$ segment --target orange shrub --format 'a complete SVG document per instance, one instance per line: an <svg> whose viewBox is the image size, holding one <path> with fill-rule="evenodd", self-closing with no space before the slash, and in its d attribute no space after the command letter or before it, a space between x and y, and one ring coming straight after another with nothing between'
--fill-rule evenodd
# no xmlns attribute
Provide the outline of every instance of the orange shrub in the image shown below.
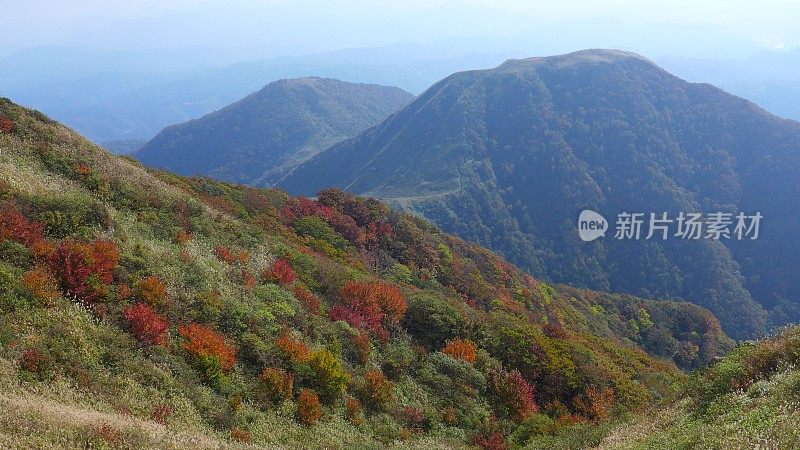
<svg viewBox="0 0 800 450"><path fill-rule="evenodd" d="M58 288L57 281L50 272L38 266L24 275L22 279L22 284L35 298L44 302L50 306L54 300L60 296Z"/></svg>
<svg viewBox="0 0 800 450"><path fill-rule="evenodd" d="M320 313L320 301L312 292L307 289L303 287L298 286L293 289L294 296L302 303L308 312L312 314L319 315Z"/></svg>
<svg viewBox="0 0 800 450"><path fill-rule="evenodd" d="M249 289L254 287L256 283L256 278L251 272L246 269L242 269L241 275L241 279L242 283L245 287Z"/></svg>
<svg viewBox="0 0 800 450"><path fill-rule="evenodd" d="M229 264L233 263L236 259L234 255L229 248L220 245L214 248L214 253L218 259Z"/></svg>
<svg viewBox="0 0 800 450"><path fill-rule="evenodd" d="M259 379L267 397L274 402L278 402L292 398L294 380L293 376L284 369L276 368L265 368L259 375Z"/></svg>
<svg viewBox="0 0 800 450"><path fill-rule="evenodd" d="M353 397L348 397L346 401L346 417L348 421L352 424L357 426L363 423L364 418L363 415L361 403L359 400Z"/></svg>
<svg viewBox="0 0 800 450"><path fill-rule="evenodd" d="M247 444L252 443L252 436L250 432L241 428L237 427L230 428L230 435L231 439L237 442Z"/></svg>
<svg viewBox="0 0 800 450"><path fill-rule="evenodd" d="M291 363L298 363L308 361L312 355L306 344L301 341L294 338L288 330L285 330L276 338L275 343L276 347L284 354Z"/></svg>
<svg viewBox="0 0 800 450"><path fill-rule="evenodd" d="M375 370L365 372L364 377L366 384L365 400L373 407L378 408L384 408L390 404L394 397L394 387L390 381L385 376L382 372Z"/></svg>
<svg viewBox="0 0 800 450"><path fill-rule="evenodd" d="M365 333L361 332L362 333L352 336L351 340L356 351L359 361L362 365L366 364L369 360L372 350L372 348L369 336Z"/></svg>
<svg viewBox="0 0 800 450"><path fill-rule="evenodd" d="M182 244L192 239L192 235L184 230L180 230L177 234L175 238L175 243L178 244Z"/></svg>
<svg viewBox="0 0 800 450"><path fill-rule="evenodd" d="M167 303L167 298L166 287L162 280L157 276L151 275L140 282L137 286L137 296L142 300L153 306Z"/></svg>
<svg viewBox="0 0 800 450"><path fill-rule="evenodd" d="M464 339L455 339L447 342L445 346L442 350L442 352L451 356L454 358L462 360L470 363L474 363L477 357L477 347L472 341Z"/></svg>
<svg viewBox="0 0 800 450"><path fill-rule="evenodd" d="M318 421L321 415L320 401L316 393L308 389L303 389L299 395L297 407L297 418L299 422L305 425L312 425L317 421Z"/></svg>
<svg viewBox="0 0 800 450"><path fill-rule="evenodd" d="M232 370L236 362L235 353L235 348L226 342L225 336L205 325L195 323L191 323L186 326L178 327L179 334L186 340L181 346L190 354L201 359L216 359L223 371L228 371Z"/></svg>

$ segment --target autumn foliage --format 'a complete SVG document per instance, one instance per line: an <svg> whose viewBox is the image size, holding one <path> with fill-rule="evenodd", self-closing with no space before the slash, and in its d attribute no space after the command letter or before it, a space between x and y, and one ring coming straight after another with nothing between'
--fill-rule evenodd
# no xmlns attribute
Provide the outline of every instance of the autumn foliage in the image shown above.
<svg viewBox="0 0 800 450"><path fill-rule="evenodd" d="M319 315L321 306L319 298L306 288L297 286L293 289L293 293L295 297L300 301L308 312L315 315Z"/></svg>
<svg viewBox="0 0 800 450"><path fill-rule="evenodd" d="M454 358L462 360L470 363L474 363L477 357L477 347L472 341L464 339L454 339L447 342L442 352L451 356Z"/></svg>
<svg viewBox="0 0 800 450"><path fill-rule="evenodd" d="M364 394L364 400L371 406L375 408L385 408L391 403L394 398L394 387L382 372L375 370L365 371L364 378L366 385L366 390Z"/></svg>
<svg viewBox="0 0 800 450"><path fill-rule="evenodd" d="M30 292L32 296L48 305L60 295L58 288L57 282L51 273L39 267L32 270L23 275L22 280L22 285Z"/></svg>
<svg viewBox="0 0 800 450"><path fill-rule="evenodd" d="M509 372L500 370L492 373L489 379L493 392L498 402L507 412L510 418L517 421L522 421L539 411L534 399L534 390L530 383L516 369Z"/></svg>
<svg viewBox="0 0 800 450"><path fill-rule="evenodd" d="M0 115L0 133L8 133L14 130L14 124L12 120L8 117L4 115Z"/></svg>
<svg viewBox="0 0 800 450"><path fill-rule="evenodd" d="M294 381L294 376L283 369L277 368L265 368L259 375L259 379L262 387L267 398L274 402L279 402L285 400L289 400L292 396Z"/></svg>
<svg viewBox="0 0 800 450"><path fill-rule="evenodd" d="M299 422L305 425L312 425L318 421L321 415L320 401L318 395L309 389L303 389L298 397L297 408L297 418Z"/></svg>
<svg viewBox="0 0 800 450"><path fill-rule="evenodd" d="M296 276L288 260L284 258L280 258L273 262L271 266L262 271L262 278L266 281L286 285L292 284L295 280Z"/></svg>
<svg viewBox="0 0 800 450"><path fill-rule="evenodd" d="M214 253L217 258L221 261L231 264L235 262L236 258L232 251L227 247L219 245L214 248Z"/></svg>
<svg viewBox="0 0 800 450"><path fill-rule="evenodd" d="M29 247L33 244L43 239L44 228L42 224L34 221L30 221L13 206L7 202L0 211L0 241L8 239L13 240Z"/></svg>
<svg viewBox="0 0 800 450"><path fill-rule="evenodd" d="M232 370L236 362L235 352L235 348L231 345L227 343L225 337L211 328L205 325L195 323L191 323L186 326L179 327L178 332L186 341L181 345L188 353L198 358L205 359L212 359L218 362L222 370L227 371Z"/></svg>
<svg viewBox="0 0 800 450"><path fill-rule="evenodd" d="M396 324L404 317L407 307L405 298L398 288L392 284L384 282L348 282L341 288L340 295L341 303L330 311L331 319L345 321L354 327L372 332L381 339L386 339L388 334L384 326L387 323Z"/></svg>
<svg viewBox="0 0 800 450"><path fill-rule="evenodd" d="M282 352L291 363L298 363L308 361L311 356L311 351L304 342L294 338L290 332L287 330L284 331L276 338L275 343L276 347Z"/></svg>
<svg viewBox="0 0 800 450"><path fill-rule="evenodd" d="M107 286L113 283L114 271L119 261L119 252L115 244L110 241L97 240L92 243L62 242L50 256L49 260L51 268L59 280L62 290L76 298L84 304L91 305L97 302L106 295L108 290Z"/></svg>
<svg viewBox="0 0 800 450"><path fill-rule="evenodd" d="M166 291L166 287L162 280L157 276L151 275L140 282L137 286L137 295L140 299L153 306L165 304L168 300Z"/></svg>
<svg viewBox="0 0 800 450"><path fill-rule="evenodd" d="M166 319L158 314L151 308L147 305L142 303L137 303L136 305L126 307L123 311L123 317L128 321L131 334L143 345L147 346L156 345L165 345L168 326Z"/></svg>
<svg viewBox="0 0 800 450"><path fill-rule="evenodd" d="M364 422L363 414L361 402L357 399L353 397L348 397L346 401L345 407L346 415L347 420L352 424L357 426Z"/></svg>

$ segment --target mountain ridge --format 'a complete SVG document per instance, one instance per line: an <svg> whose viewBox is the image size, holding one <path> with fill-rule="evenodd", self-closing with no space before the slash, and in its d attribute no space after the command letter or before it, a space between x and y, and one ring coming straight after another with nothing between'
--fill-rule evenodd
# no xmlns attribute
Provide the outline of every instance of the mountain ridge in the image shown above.
<svg viewBox="0 0 800 450"><path fill-rule="evenodd" d="M406 107L360 135L334 145L302 165L278 185L293 193L309 195L322 187L335 186L380 198L425 216L444 229L493 248L536 275L550 280L646 296L689 299L711 308L735 337L756 337L768 328L767 321L779 325L800 319L795 301L800 285L786 282L798 243L790 234L797 207L782 208L779 201L798 194L792 169L798 167L800 123L773 116L752 103L706 84L687 83L644 58L628 52L593 50L559 56L510 61L493 69L455 73L432 86ZM750 213L761 207L772 221L766 235L756 242L675 242L597 242L585 245L576 239L575 221L580 209L594 209L612 216L631 208L651 212L734 211L747 208ZM699 260L715 274L703 279Z"/></svg>
<svg viewBox="0 0 800 450"><path fill-rule="evenodd" d="M411 95L397 88L361 83L349 83L329 78L306 77L278 80L228 106L200 118L167 127L132 156L151 166L172 170L185 175L206 175L247 184L270 185L272 180L281 176L322 149L339 140L356 134L377 122L412 99Z"/></svg>

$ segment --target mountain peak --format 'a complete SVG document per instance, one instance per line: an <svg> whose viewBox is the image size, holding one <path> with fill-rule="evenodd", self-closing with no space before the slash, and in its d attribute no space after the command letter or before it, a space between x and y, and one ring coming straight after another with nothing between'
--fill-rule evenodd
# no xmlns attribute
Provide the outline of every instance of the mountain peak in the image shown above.
<svg viewBox="0 0 800 450"><path fill-rule="evenodd" d="M592 63L614 63L629 60L637 60L656 65L644 57L636 53L628 51L613 49L586 49L565 54L552 56L524 58L525 59L509 59L497 68L517 68L523 66L532 66L547 65L557 67L564 67L581 64Z"/></svg>

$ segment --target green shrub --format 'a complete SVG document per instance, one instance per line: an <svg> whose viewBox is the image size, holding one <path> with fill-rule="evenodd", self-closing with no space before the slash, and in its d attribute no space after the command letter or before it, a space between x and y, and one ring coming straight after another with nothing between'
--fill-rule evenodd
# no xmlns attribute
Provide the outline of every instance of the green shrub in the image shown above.
<svg viewBox="0 0 800 450"><path fill-rule="evenodd" d="M14 266L22 268L28 268L31 264L31 253L28 248L21 244L11 240L0 241L0 259Z"/></svg>

